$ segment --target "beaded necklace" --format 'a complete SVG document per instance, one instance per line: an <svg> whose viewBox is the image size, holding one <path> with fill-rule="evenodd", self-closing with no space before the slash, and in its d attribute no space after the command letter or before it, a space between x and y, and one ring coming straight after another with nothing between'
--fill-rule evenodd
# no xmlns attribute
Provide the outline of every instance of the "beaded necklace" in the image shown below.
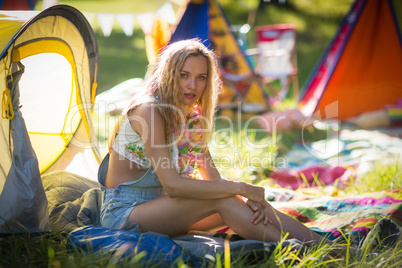
<svg viewBox="0 0 402 268"><path fill-rule="evenodd" d="M202 145L202 135L201 116L201 112L198 106L194 105L195 106L187 106L186 115L186 121L183 129L181 129L180 135L174 135L180 137L177 143L178 153L178 162L179 172L181 176L190 177L190 178L199 179L198 168L202 167L204 166L203 155L201 151Z"/></svg>

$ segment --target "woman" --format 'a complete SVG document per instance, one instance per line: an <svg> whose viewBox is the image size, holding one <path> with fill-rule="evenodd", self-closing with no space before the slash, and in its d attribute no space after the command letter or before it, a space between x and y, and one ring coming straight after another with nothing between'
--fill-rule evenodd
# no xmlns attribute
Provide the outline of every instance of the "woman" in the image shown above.
<svg viewBox="0 0 402 268"><path fill-rule="evenodd" d="M106 227L143 232L152 231L172 236L191 230L212 231L227 226L243 238L272 242L280 240L283 233L288 232L290 238L295 238L307 243L332 243L290 217L276 210L265 201L264 188L242 182L223 179L215 167L207 146L211 135L213 118L216 106L218 92L221 86L218 74L217 61L213 53L197 40L187 40L171 44L160 54L153 74L146 83L144 93L133 100L123 113L122 120L114 132L109 153L102 163L99 172L99 179L104 195L104 201L101 213L101 224Z"/></svg>

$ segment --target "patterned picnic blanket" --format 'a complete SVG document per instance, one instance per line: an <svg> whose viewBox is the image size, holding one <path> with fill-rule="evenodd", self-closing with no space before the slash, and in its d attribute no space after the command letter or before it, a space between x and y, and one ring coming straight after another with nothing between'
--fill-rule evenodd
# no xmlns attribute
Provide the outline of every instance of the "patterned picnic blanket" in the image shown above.
<svg viewBox="0 0 402 268"><path fill-rule="evenodd" d="M341 198L328 196L320 197L304 194L299 194L293 191L288 190L285 195L283 191L277 196L273 195L269 198L274 202L270 202L276 209L294 218L303 223L308 227L325 236L332 240L337 239L345 239L349 237L357 245L361 244L372 231L379 232L386 228L383 239L393 240L388 242L393 243L402 237L401 231L402 227L402 189L396 190L382 191L357 195L353 197ZM279 197L287 196L287 200L275 201ZM384 226L385 221L392 226Z"/></svg>
<svg viewBox="0 0 402 268"><path fill-rule="evenodd" d="M327 139L314 142L297 142L283 157L285 165L278 166L276 171L270 173L270 178L282 187L295 190L300 187L308 187L319 184L324 185L329 185L334 184L336 180L338 185L347 183L351 177L355 178L365 173L373 168L377 162L387 163L397 161L402 162L402 137L398 136L402 133L402 128L387 131L389 132L374 130L360 130L342 129L341 131L334 133Z"/></svg>

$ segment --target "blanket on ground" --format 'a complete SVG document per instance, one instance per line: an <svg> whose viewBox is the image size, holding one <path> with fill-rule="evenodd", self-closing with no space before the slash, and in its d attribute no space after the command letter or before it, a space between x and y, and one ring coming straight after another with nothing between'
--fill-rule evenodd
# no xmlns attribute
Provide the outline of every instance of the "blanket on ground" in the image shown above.
<svg viewBox="0 0 402 268"><path fill-rule="evenodd" d="M395 133L391 132L387 133L376 130L358 130L342 129L341 131L333 133L326 139L313 142L300 141L293 145L292 149L283 156L286 165L278 166L277 169L270 174L270 178L282 187L295 190L301 187L308 187L319 184L324 185L332 185L337 181L338 185L347 183L353 175L354 178L372 169L377 161L401 161L402 157L402 138L397 136L397 133L402 133L402 129L395 130Z"/></svg>
<svg viewBox="0 0 402 268"><path fill-rule="evenodd" d="M225 234L219 233L204 235L189 235L176 237L172 239L154 233L140 234L105 228L99 226L99 213L101 202L101 192L96 182L67 172L57 172L46 175L42 178L49 204L50 230L63 230L70 232L69 244L94 252L116 254L112 256L123 258L129 256L133 257L138 250L158 252L164 256L166 251L178 254L184 259L191 261L198 265L202 265L206 255L213 256L217 254L223 254L225 245ZM350 238L357 246L366 243L373 247L394 245L401 238L402 220L402 189L363 194L347 198L340 198L315 194L303 194L291 190L267 188L267 200L280 211L293 217L315 231L332 239L344 240ZM252 251L255 258L272 254L277 244L241 239L230 243L231 255L236 256L241 255L247 257ZM292 245L299 249L304 246L298 241L292 240L286 242L285 246ZM165 264L172 264L173 259L169 259ZM154 242L163 240L165 243ZM92 245L90 250L87 245Z"/></svg>
<svg viewBox="0 0 402 268"><path fill-rule="evenodd" d="M396 229L394 234L389 233L390 238L396 240L401 238L400 229L402 229L402 188L396 190L382 191L369 193L343 198L328 196L323 196L321 191L318 195L310 194L302 194L292 191L278 191L277 195L270 194L271 204L278 210L296 219L315 231L327 237L332 240L337 239L350 239L357 246L361 245L376 225L380 226L385 220L389 220L394 224Z"/></svg>

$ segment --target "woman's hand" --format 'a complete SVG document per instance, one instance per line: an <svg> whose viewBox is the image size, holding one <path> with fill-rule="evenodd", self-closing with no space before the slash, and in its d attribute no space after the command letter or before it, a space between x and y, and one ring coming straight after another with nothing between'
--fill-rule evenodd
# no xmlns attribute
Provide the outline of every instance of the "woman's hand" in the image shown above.
<svg viewBox="0 0 402 268"><path fill-rule="evenodd" d="M251 185L253 184L244 183L244 191L243 195L247 200L245 201L248 206L255 212L251 219L251 223L252 222L255 224L259 224L262 220L264 224L265 225L272 222L269 218L264 209L266 208L268 204L266 200L265 199L265 190L263 187L257 186Z"/></svg>
<svg viewBox="0 0 402 268"><path fill-rule="evenodd" d="M244 183L244 188L242 196L243 196L249 200L253 201L259 204L263 207L261 208L265 208L267 203L265 199L265 190L263 187L257 186L251 185L253 184Z"/></svg>
<svg viewBox="0 0 402 268"><path fill-rule="evenodd" d="M259 203L257 203L249 199L247 199L246 202L247 205L255 212L251 219L251 221L252 223L257 224L263 221L263 224L266 225L269 223L273 224L272 223L268 216L265 212L264 207Z"/></svg>

